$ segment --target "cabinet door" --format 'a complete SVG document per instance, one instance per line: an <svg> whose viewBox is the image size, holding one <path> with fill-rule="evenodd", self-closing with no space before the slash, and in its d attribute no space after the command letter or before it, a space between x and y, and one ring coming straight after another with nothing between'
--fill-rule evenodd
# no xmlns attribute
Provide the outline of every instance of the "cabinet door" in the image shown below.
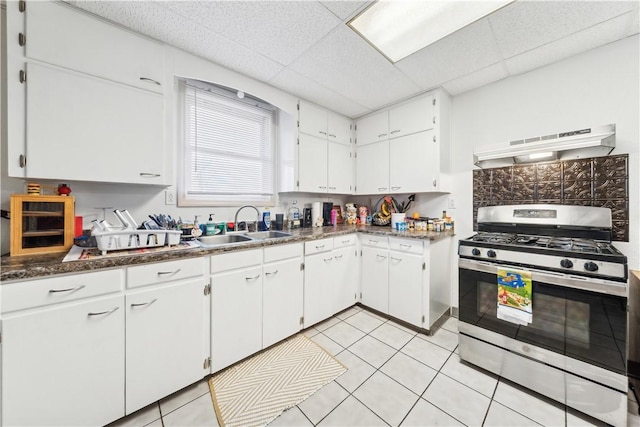
<svg viewBox="0 0 640 427"><path fill-rule="evenodd" d="M376 194L387 193L389 190L389 141L383 141L373 144L357 147L356 168L356 188L358 194Z"/></svg>
<svg viewBox="0 0 640 427"><path fill-rule="evenodd" d="M328 165L327 180L328 192L335 194L351 194L353 177L353 163L351 155L351 145L346 145L328 141L328 145L327 164Z"/></svg>
<svg viewBox="0 0 640 427"><path fill-rule="evenodd" d="M333 250L333 256L334 260L333 273L330 278L329 284L332 290L330 294L332 298L332 315L355 304L356 300L356 291L357 287L356 268L357 264L356 257L355 246Z"/></svg>
<svg viewBox="0 0 640 427"><path fill-rule="evenodd" d="M60 2L46 1L30 2L26 12L26 31L28 42L25 47L25 53L27 57L130 85L161 93L164 76L163 59L163 48L161 44L139 36L98 19L86 13L81 12Z"/></svg>
<svg viewBox="0 0 640 427"><path fill-rule="evenodd" d="M328 127L327 136L329 141L349 145L351 144L351 135L352 123L350 119L332 112L327 112L328 118Z"/></svg>
<svg viewBox="0 0 640 427"><path fill-rule="evenodd" d="M390 193L406 193L435 191L436 177L434 165L438 160L432 149L435 144L433 140L435 131L431 130L401 137L390 141L389 155Z"/></svg>
<svg viewBox="0 0 640 427"><path fill-rule="evenodd" d="M315 324L331 316L332 314L332 305L328 282L331 280L331 273L334 262L334 258L332 252L326 252L305 257L304 284L304 327L306 328Z"/></svg>
<svg viewBox="0 0 640 427"><path fill-rule="evenodd" d="M433 104L434 99L433 95L427 95L389 110L389 137L394 138L426 130L431 129L435 126L435 108Z"/></svg>
<svg viewBox="0 0 640 427"><path fill-rule="evenodd" d="M389 289L388 285L389 271L389 251L372 248L364 246L361 249L362 253L361 274L361 280L362 296L361 303L384 313L389 313Z"/></svg>
<svg viewBox="0 0 640 427"><path fill-rule="evenodd" d="M325 139L327 138L327 111L312 104L300 101L299 106L299 131L305 134Z"/></svg>
<svg viewBox="0 0 640 427"><path fill-rule="evenodd" d="M32 178L134 183L159 184L163 183L164 151L163 99L160 95L80 74L35 64L28 64L27 103L27 175Z"/></svg>
<svg viewBox="0 0 640 427"><path fill-rule="evenodd" d="M255 267L218 274L211 277L212 290L211 294L212 372L218 371L262 349L262 266Z"/></svg>
<svg viewBox="0 0 640 427"><path fill-rule="evenodd" d="M382 111L361 119L356 122L356 133L357 145L361 146L384 140L389 138L389 115L388 111Z"/></svg>
<svg viewBox="0 0 640 427"><path fill-rule="evenodd" d="M303 272L301 268L302 258L298 257L278 262L268 263L263 266L264 277L263 282L263 337L262 346L265 348L298 332L302 326L300 320L303 315Z"/></svg>
<svg viewBox="0 0 640 427"><path fill-rule="evenodd" d="M416 326L422 327L423 306L422 301L423 282L422 257L419 255L390 251L389 256L389 314Z"/></svg>
<svg viewBox="0 0 640 427"><path fill-rule="evenodd" d="M125 376L124 297L118 296L63 306L7 317L2 320L2 425L104 425L124 416L124 386Z"/></svg>
<svg viewBox="0 0 640 427"><path fill-rule="evenodd" d="M298 162L299 179L298 191L305 192L312 192L316 193L321 192L327 193L327 158L328 152L326 139L323 139L303 134L299 134L299 139Z"/></svg>
<svg viewBox="0 0 640 427"><path fill-rule="evenodd" d="M126 413L129 414L200 379L208 373L203 366L203 348L205 340L204 319L205 312L204 279L200 278L186 282L180 282L139 292L131 293L126 297Z"/></svg>

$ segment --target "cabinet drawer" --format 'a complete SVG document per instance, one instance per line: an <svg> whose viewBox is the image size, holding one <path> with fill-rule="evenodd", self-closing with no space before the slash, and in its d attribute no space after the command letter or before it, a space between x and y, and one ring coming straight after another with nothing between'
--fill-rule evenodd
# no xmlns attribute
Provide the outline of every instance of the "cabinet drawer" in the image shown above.
<svg viewBox="0 0 640 427"><path fill-rule="evenodd" d="M334 248L337 249L343 247L352 246L356 244L356 234L349 234L351 235L346 235L342 236L334 237L333 242Z"/></svg>
<svg viewBox="0 0 640 427"><path fill-rule="evenodd" d="M257 265L261 264L263 259L263 249L252 249L252 250L233 252L211 256L211 273L216 273L235 269Z"/></svg>
<svg viewBox="0 0 640 427"><path fill-rule="evenodd" d="M364 234L360 236L360 243L365 246L375 247L376 248L387 249L389 248L387 236L369 235Z"/></svg>
<svg viewBox="0 0 640 427"><path fill-rule="evenodd" d="M122 269L115 269L79 274L46 278L30 281L5 284L1 286L2 298L0 304L0 310L3 314L9 312L30 308L76 300L120 291L123 289L124 275Z"/></svg>
<svg viewBox="0 0 640 427"><path fill-rule="evenodd" d="M403 239L391 237L389 239L389 246L391 250L409 253L419 254L423 254L423 241L418 239Z"/></svg>
<svg viewBox="0 0 640 427"><path fill-rule="evenodd" d="M204 258L193 258L187 259L157 263L132 267L127 268L127 288L133 288L156 284L171 281L180 280L186 278L200 276L204 275Z"/></svg>
<svg viewBox="0 0 640 427"><path fill-rule="evenodd" d="M301 257L303 254L303 246L301 242L296 244L278 245L265 248L264 251L264 263L271 262L287 259L290 258Z"/></svg>
<svg viewBox="0 0 640 427"><path fill-rule="evenodd" d="M333 249L333 238L327 238L306 242L305 243L305 255L309 255L329 251Z"/></svg>

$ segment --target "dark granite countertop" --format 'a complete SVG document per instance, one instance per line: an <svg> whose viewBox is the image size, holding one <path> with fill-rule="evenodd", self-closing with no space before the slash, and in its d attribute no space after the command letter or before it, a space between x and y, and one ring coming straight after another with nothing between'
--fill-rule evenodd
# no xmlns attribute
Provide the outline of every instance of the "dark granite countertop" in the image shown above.
<svg viewBox="0 0 640 427"><path fill-rule="evenodd" d="M224 246L205 248L201 247L144 254L123 254L123 256L114 256L97 259L61 262L67 253L62 253L26 256L4 256L0 258L0 283L4 282L37 278L57 274L64 274L158 262L211 255L234 251L291 243L307 241L357 232L364 232L372 234L409 238L437 240L455 235L453 231L439 232L422 231L418 232L412 231L398 232L389 227L341 225L334 227L305 228L287 231L293 236L284 238L265 240L259 240Z"/></svg>

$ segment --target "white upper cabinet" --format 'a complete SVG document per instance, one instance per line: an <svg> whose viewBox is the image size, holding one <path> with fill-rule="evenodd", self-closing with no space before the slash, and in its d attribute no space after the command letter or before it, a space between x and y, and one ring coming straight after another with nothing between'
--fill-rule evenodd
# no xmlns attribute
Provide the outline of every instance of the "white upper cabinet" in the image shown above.
<svg viewBox="0 0 640 427"><path fill-rule="evenodd" d="M142 37L75 10L61 2L37 1L27 3L25 20L26 24L26 33L25 56L30 58L155 92L163 93L164 67L163 48L161 44Z"/></svg>
<svg viewBox="0 0 640 427"><path fill-rule="evenodd" d="M389 123L388 119L389 115L386 110L365 117L356 121L356 137L357 145L361 146L372 143L389 139Z"/></svg>
<svg viewBox="0 0 640 427"><path fill-rule="evenodd" d="M297 190L302 192L344 194L351 194L353 190L353 163L351 137L352 124L350 119L300 100L299 106L298 137Z"/></svg>
<svg viewBox="0 0 640 427"><path fill-rule="evenodd" d="M386 110L380 111L356 121L356 188L358 194L374 194L446 191L442 183L442 173L448 170L448 150L441 147L448 147L449 127L448 123L449 97L443 90L437 90ZM385 147L380 144L386 141L388 150L384 152ZM379 185L373 185L372 180L377 181Z"/></svg>

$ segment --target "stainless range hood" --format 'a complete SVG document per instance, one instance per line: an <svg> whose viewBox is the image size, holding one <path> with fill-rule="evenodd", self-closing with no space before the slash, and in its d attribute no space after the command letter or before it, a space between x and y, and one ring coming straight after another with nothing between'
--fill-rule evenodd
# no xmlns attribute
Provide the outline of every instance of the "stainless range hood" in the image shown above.
<svg viewBox="0 0 640 427"><path fill-rule="evenodd" d="M528 163L552 160L563 160L601 156L610 154L615 147L615 124L577 130L513 141L498 146L474 148L474 163L480 167L498 167L521 163Z"/></svg>

